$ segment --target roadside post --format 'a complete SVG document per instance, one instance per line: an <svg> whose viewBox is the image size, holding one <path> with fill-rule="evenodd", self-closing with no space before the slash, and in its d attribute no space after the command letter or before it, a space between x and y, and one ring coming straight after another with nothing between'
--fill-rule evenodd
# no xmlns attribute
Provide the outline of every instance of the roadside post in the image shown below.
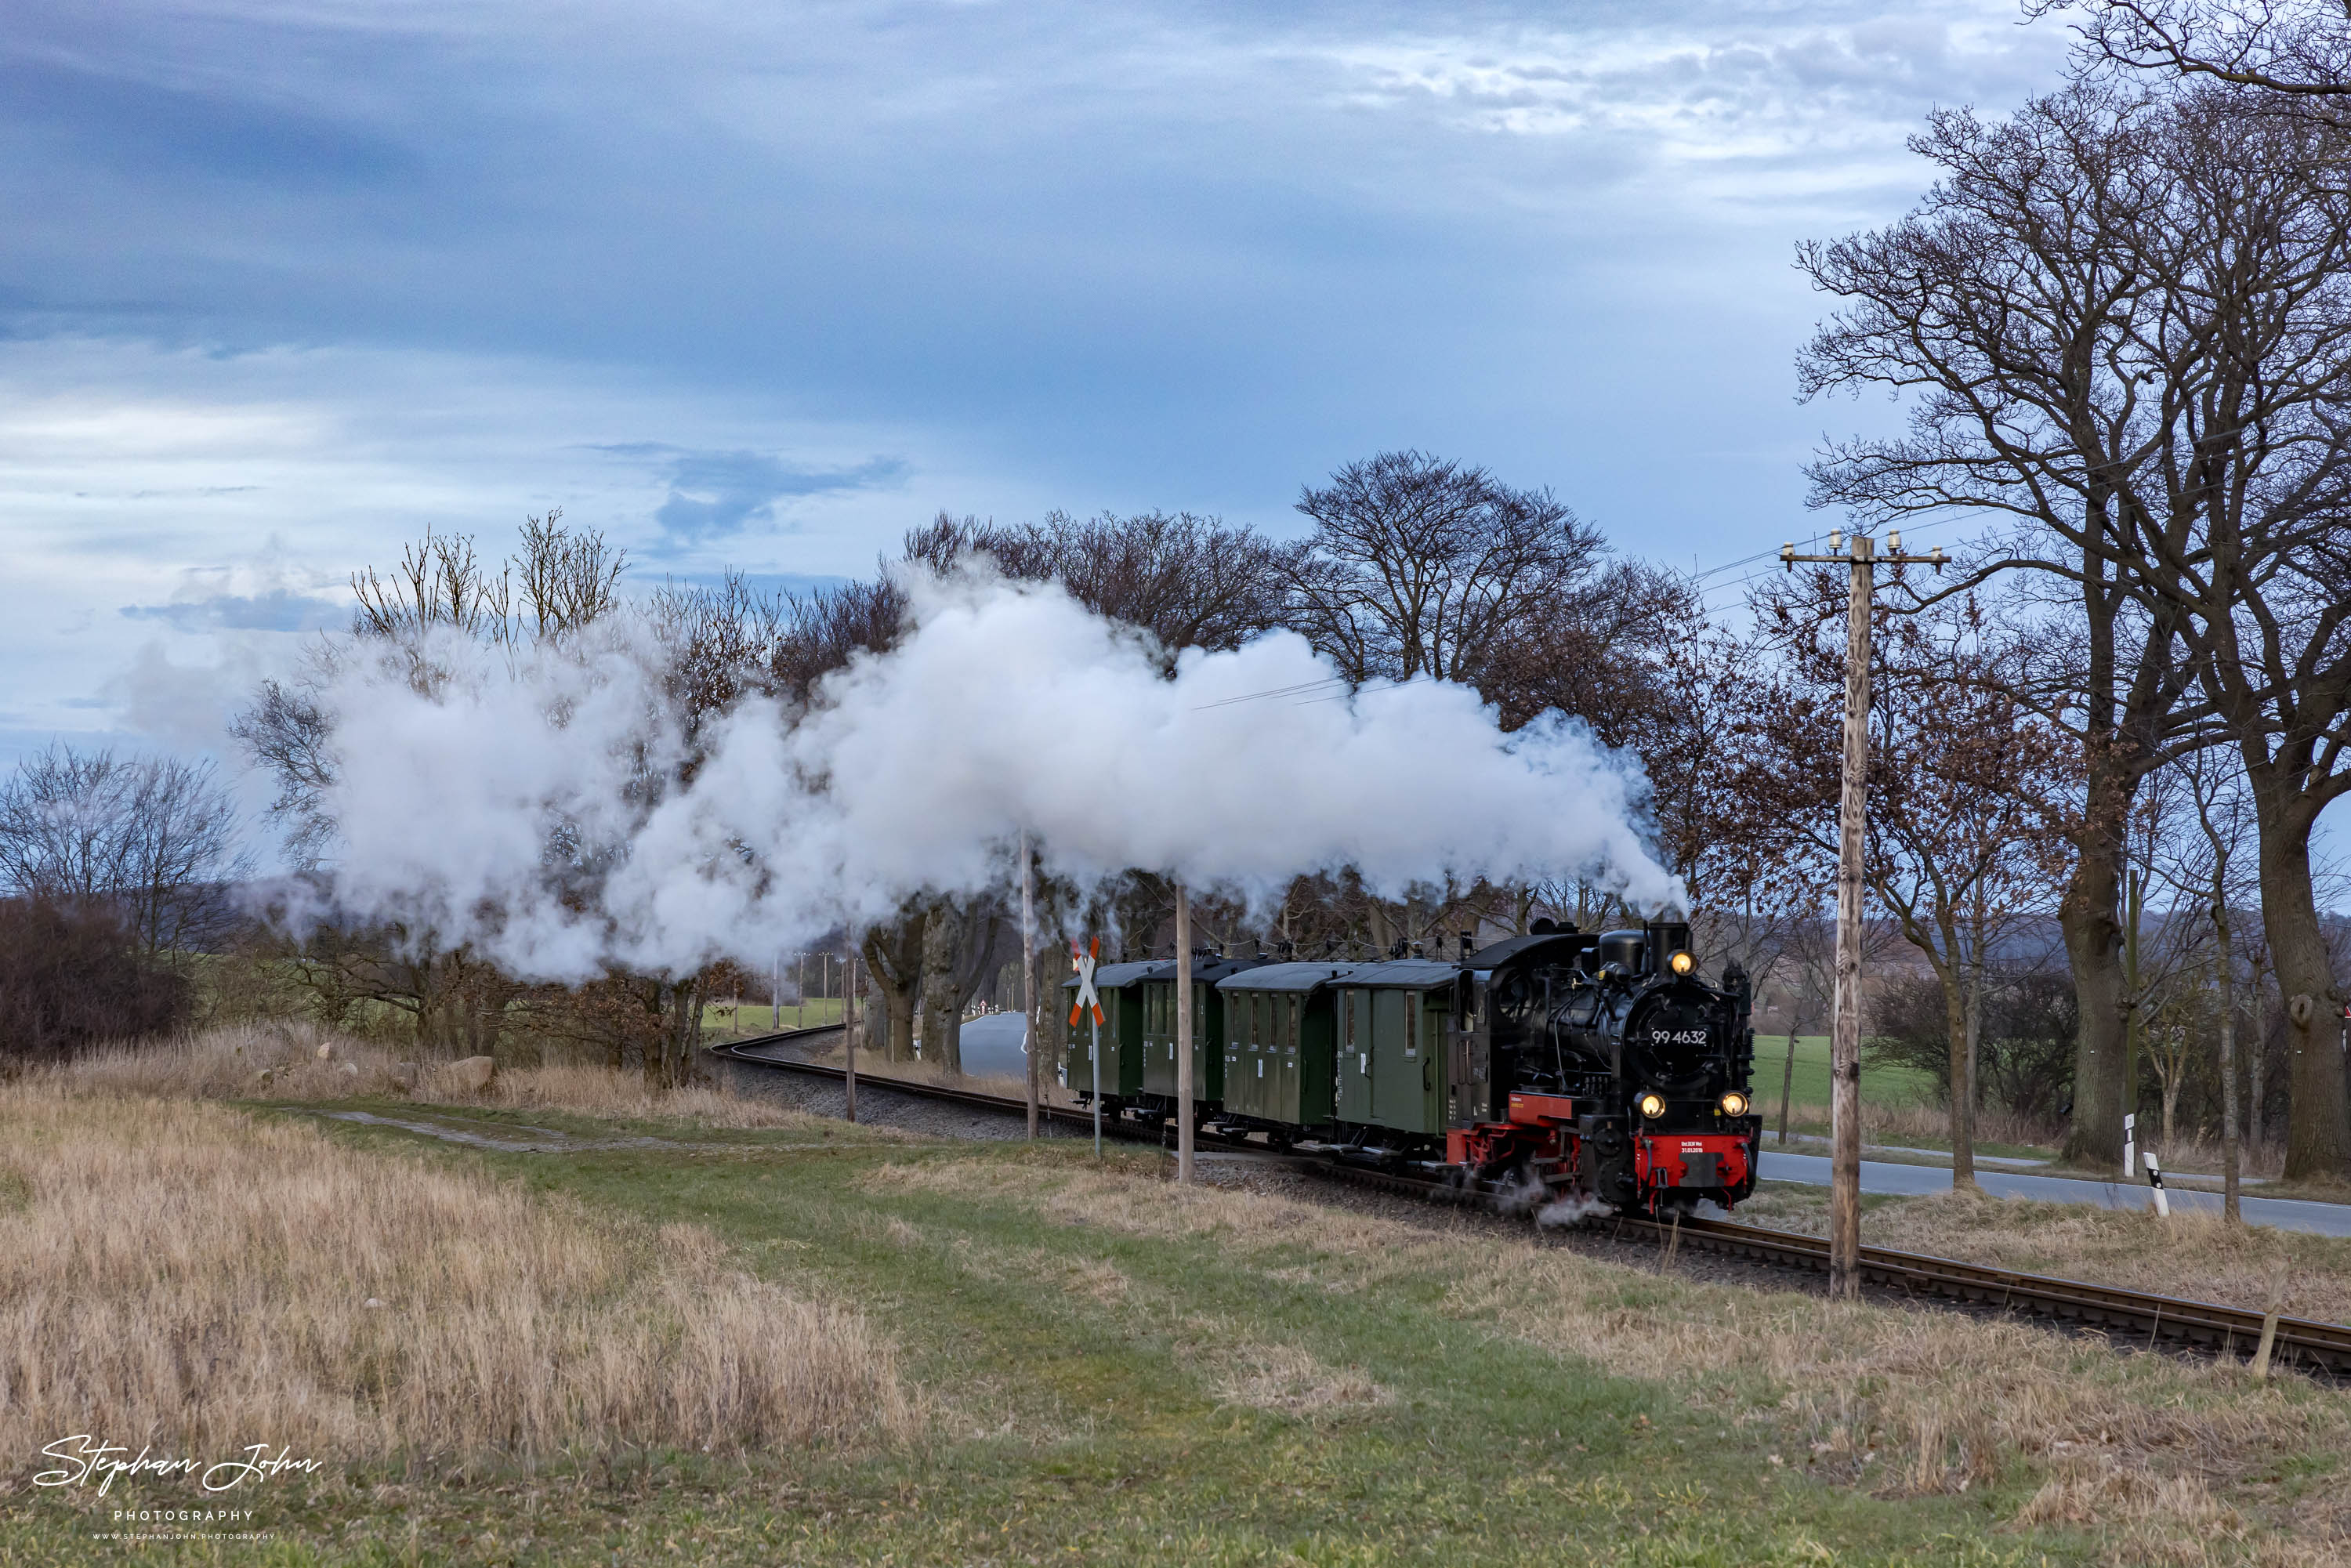
<svg viewBox="0 0 2351 1568"><path fill-rule="evenodd" d="M1077 997L1070 1016L1070 1024L1074 1028L1084 1015L1091 1012L1092 1028L1090 1058L1092 1069L1092 1111L1094 1152L1099 1158L1102 1151L1102 1123L1100 1060L1100 1031L1104 1017L1094 984L1100 945L1099 937L1091 939L1083 948L1072 938L1071 952L1078 980Z"/></svg>
<svg viewBox="0 0 2351 1568"><path fill-rule="evenodd" d="M2168 1219L2168 1197L2163 1186L2158 1157L2150 1150L2146 1156L2146 1165L2155 1207L2159 1218Z"/></svg>
<svg viewBox="0 0 2351 1568"><path fill-rule="evenodd" d="M2135 1113L2126 1113L2123 1119L2123 1169L2126 1181L2130 1179L2136 1172Z"/></svg>

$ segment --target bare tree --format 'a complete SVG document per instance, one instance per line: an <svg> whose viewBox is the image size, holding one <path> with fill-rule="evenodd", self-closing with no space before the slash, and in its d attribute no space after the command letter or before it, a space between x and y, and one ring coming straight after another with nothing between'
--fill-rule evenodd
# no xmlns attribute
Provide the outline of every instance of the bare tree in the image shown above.
<svg viewBox="0 0 2351 1568"><path fill-rule="evenodd" d="M2253 891L2245 865L2259 833L2241 778L2223 751L2191 754L2174 771L2195 817L2196 836L2183 841L2165 861L2161 872L2180 896L2202 905L2212 928L2212 974L2219 991L2216 1021L2217 1064L2220 1080L2225 1219L2239 1222L2241 1170L2238 1032L2241 905ZM2170 1114L2167 1105L2167 1137Z"/></svg>
<svg viewBox="0 0 2351 1568"><path fill-rule="evenodd" d="M15 896L106 913L120 920L141 959L149 963L217 937L232 917L224 886L251 874L252 860L238 848L236 808L214 763L152 757L130 758L56 746L20 763L0 791L0 886Z"/></svg>
<svg viewBox="0 0 2351 1568"><path fill-rule="evenodd" d="M399 566L384 576L369 567L353 575L353 641L373 653L394 649L406 657L411 679L424 691L445 676L433 665L429 649L434 635L449 633L512 649L531 642L556 643L615 609L625 555L609 547L599 531L565 528L558 510L525 520L519 549L492 575L470 536L427 533L423 540L404 547ZM332 716L322 706L323 695L343 670L350 651L324 638L305 650L302 668L292 679L263 681L252 704L231 717L230 733L277 786L271 811L298 865L313 866L333 839L335 828L322 803L337 779Z"/></svg>
<svg viewBox="0 0 2351 1568"><path fill-rule="evenodd" d="M1535 615L1559 613L1564 602L1602 569L1606 549L1602 535L1545 489L1513 489L1487 471L1404 450L1349 464L1321 487L1305 487L1296 506L1315 524L1306 549L1295 561L1293 623L1353 682L1431 677L1483 686L1488 665Z"/></svg>
<svg viewBox="0 0 2351 1568"><path fill-rule="evenodd" d="M1873 674L1864 885L1937 977L1944 1002L1954 1185L1972 1186L1974 1079L1990 942L2021 910L2037 906L2067 869L2057 846L2074 784L2072 746L2063 733L2022 708L1994 675L2003 657L1973 599L1959 599L1909 616L1881 610L1873 645L1880 667ZM1761 706L1774 760L1743 782L1755 808L1803 835L1815 868L1834 863L1841 749L1834 738L1844 681L1844 585L1823 572L1762 597L1761 624L1785 656L1786 683Z"/></svg>
<svg viewBox="0 0 2351 1568"><path fill-rule="evenodd" d="M960 1030L963 1010L1001 958L1005 920L1002 904L991 895L976 898L940 897L932 902L923 942L923 1058L953 1072L961 1072Z"/></svg>
<svg viewBox="0 0 2351 1568"><path fill-rule="evenodd" d="M383 1001L412 1015L419 1040L494 1053L515 1001L526 999L542 1015L566 1014L557 1028L610 1042L616 1061L634 1051L650 1086L669 1087L693 1078L708 970L681 976L615 972L570 994L559 1006L429 929L360 918L312 934L309 946L333 950L313 971L330 976L336 993ZM429 694L448 678L436 652L449 637L519 652L560 648L584 628L616 612L625 558L593 530L569 529L555 513L528 520L517 550L493 572L468 536L428 534L386 575L369 568L354 576L356 655L402 660L409 681ZM770 676L780 619L732 577L716 590L669 587L648 605L650 626L661 644L670 713L692 741L704 721ZM232 728L280 787L275 810L311 864L323 898L332 901L332 877L318 867L338 830L326 809L340 768L327 694L355 650L321 642L296 680L266 684ZM611 868L583 849L573 825L557 820L546 826L545 896L578 903ZM691 743L674 775L647 773L637 800L648 810L699 764Z"/></svg>
<svg viewBox="0 0 2351 1568"><path fill-rule="evenodd" d="M2328 100L2351 93L2351 8L2337 0L2026 0L2028 17L2078 11L2082 19L2073 25L2085 65L2210 79L2280 93L2291 99Z"/></svg>
<svg viewBox="0 0 2351 1568"><path fill-rule="evenodd" d="M939 570L982 554L1006 577L1026 580L1057 580L1093 612L1149 632L1169 670L1184 648L1228 649L1285 622L1287 588L1297 550L1243 528L1188 513L1148 512L1123 517L1105 514L1082 521L1057 510L1039 523L1009 526L941 514L931 524L906 536L905 557Z"/></svg>
<svg viewBox="0 0 2351 1568"><path fill-rule="evenodd" d="M886 1058L901 1063L914 1059L914 1012L923 977L929 905L926 900L908 899L895 920L872 925L863 931L861 948L873 988L882 997L886 1030Z"/></svg>
<svg viewBox="0 0 2351 1568"><path fill-rule="evenodd" d="M2218 87L2139 98L2082 83L1997 126L1944 114L1922 145L1951 172L1924 215L1868 240L1806 252L1816 279L1858 301L1816 340L1805 364L1810 389L1875 382L1918 390L1909 436L1837 447L1814 467L1820 495L1886 518L1946 507L1991 508L2031 522L1989 567L2024 566L2068 579L2082 591L2089 645L2082 709L2092 776L2081 871L2069 897L2068 942L2083 992L2080 1102L2102 1112L2124 1057L2108 1031L2124 1005L2112 956L2120 830L2139 779L2169 754L2223 737L2238 750L2259 811L2264 919L2286 1003L2294 1079L2287 1170L2299 1177L2351 1171L2344 1061L2316 1043L2327 1001L2338 998L2313 896L2307 840L2319 811L2351 787L2344 748L2351 704L2351 586L2341 519L2351 498L2351 196L2337 179L2351 137L2322 118L2270 114L2257 96ZM2132 671L2116 632L2143 627Z"/></svg>

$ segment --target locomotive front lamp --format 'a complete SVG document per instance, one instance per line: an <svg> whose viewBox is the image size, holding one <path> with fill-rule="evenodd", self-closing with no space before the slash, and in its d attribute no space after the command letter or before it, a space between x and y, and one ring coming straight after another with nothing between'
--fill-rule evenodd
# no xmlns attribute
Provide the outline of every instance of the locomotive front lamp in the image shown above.
<svg viewBox="0 0 2351 1568"><path fill-rule="evenodd" d="M1645 1118L1654 1119L1662 1115L1666 1106L1662 1097L1653 1092L1644 1093L1637 1102L1639 1110Z"/></svg>
<svg viewBox="0 0 2351 1568"><path fill-rule="evenodd" d="M1742 1115L1748 1111L1750 1103L1747 1095L1736 1091L1732 1091L1723 1095L1719 1103L1720 1113L1726 1116L1735 1118Z"/></svg>
<svg viewBox="0 0 2351 1568"><path fill-rule="evenodd" d="M1695 967L1695 956L1687 950L1677 950L1669 956L1668 967L1675 976L1688 976Z"/></svg>

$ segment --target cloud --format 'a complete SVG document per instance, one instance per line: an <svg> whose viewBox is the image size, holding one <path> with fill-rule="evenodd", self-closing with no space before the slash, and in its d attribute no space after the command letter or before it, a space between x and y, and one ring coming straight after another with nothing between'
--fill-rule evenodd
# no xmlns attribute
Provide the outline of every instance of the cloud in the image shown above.
<svg viewBox="0 0 2351 1568"><path fill-rule="evenodd" d="M603 444L595 449L629 456L650 456L663 458L669 493L653 515L666 538L684 543L701 543L737 534L755 524L773 523L780 501L903 485L911 469L904 458L878 456L851 467L803 467L771 454L743 450L691 450L654 443Z"/></svg>
<svg viewBox="0 0 2351 1568"><path fill-rule="evenodd" d="M255 595L223 594L166 604L122 606L119 612L125 618L160 622L179 632L244 631L288 632L319 629L340 623L348 614L331 601L279 589Z"/></svg>

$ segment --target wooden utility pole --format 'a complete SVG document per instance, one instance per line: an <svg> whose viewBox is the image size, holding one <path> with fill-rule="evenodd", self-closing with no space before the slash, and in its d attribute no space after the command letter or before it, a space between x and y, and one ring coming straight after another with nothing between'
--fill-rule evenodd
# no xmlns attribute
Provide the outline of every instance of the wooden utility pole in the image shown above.
<svg viewBox="0 0 2351 1568"><path fill-rule="evenodd" d="M1830 1248L1832 1295L1854 1300L1859 1296L1859 1171L1861 1143L1858 1093L1865 840L1874 564L1930 564L1939 571L1945 559L1938 548L1927 556L1902 557L1898 531L1889 535L1889 553L1880 558L1871 536L1831 533L1828 555L1798 555L1792 543L1784 544L1780 558L1788 570L1797 562L1847 563L1850 570L1848 644L1840 816L1832 1045L1832 1176Z"/></svg>
<svg viewBox="0 0 2351 1568"><path fill-rule="evenodd" d="M1040 1071L1039 1062L1044 1031L1040 1028L1036 993L1036 958L1033 868L1029 837L1024 830L1019 838L1022 951L1021 997L1024 1012L1024 1041L1028 1137L1033 1141L1039 1134Z"/></svg>
<svg viewBox="0 0 2351 1568"><path fill-rule="evenodd" d="M1175 1033L1176 1039L1179 1184L1190 1184L1194 1177L1195 1145L1195 1116L1193 963L1187 886L1179 881L1176 886L1176 959Z"/></svg>
<svg viewBox="0 0 2351 1568"><path fill-rule="evenodd" d="M852 1007L853 980L856 965L856 948L853 945L844 960L842 1008L845 1061L845 1119L853 1124L856 1121L856 1055L859 1031L862 1021Z"/></svg>

